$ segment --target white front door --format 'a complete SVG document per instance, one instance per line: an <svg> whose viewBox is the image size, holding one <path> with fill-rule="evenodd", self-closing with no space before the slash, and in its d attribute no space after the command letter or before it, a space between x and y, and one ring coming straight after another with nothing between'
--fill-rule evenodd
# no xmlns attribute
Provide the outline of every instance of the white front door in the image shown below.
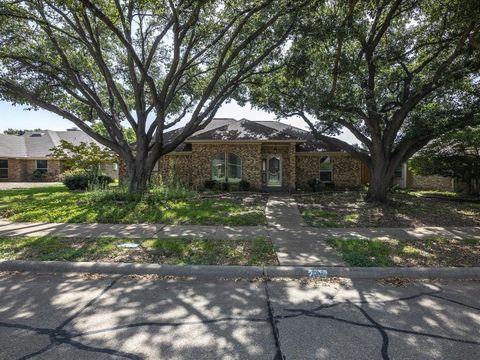
<svg viewBox="0 0 480 360"><path fill-rule="evenodd" d="M266 171L267 175L267 186L282 186L282 172L281 155L268 155L266 159L267 167Z"/></svg>

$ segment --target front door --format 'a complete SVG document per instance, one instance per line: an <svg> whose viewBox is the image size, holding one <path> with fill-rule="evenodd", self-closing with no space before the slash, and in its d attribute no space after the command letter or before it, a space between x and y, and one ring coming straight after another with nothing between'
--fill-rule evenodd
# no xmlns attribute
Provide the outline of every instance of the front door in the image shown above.
<svg viewBox="0 0 480 360"><path fill-rule="evenodd" d="M281 155L269 155L266 159L267 167L266 171L267 175L267 186L281 186L282 182L282 176Z"/></svg>

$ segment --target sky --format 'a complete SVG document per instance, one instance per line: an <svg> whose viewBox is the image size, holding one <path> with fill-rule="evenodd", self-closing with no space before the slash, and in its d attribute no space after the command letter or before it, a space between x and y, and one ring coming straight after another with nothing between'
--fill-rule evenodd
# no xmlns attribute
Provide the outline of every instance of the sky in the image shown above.
<svg viewBox="0 0 480 360"><path fill-rule="evenodd" d="M75 126L71 122L44 110L25 110L25 106L14 106L7 102L0 101L0 133L9 128L20 129L32 129L37 128L53 130L65 130L70 127ZM272 113L267 112L255 109L248 105L243 107L233 101L223 105L217 112L216 117L221 118L233 118L238 120L244 118L250 120L276 120L276 116ZM302 119L298 118L282 119L281 122L297 127L308 130L306 125ZM346 131L338 137L349 143L358 143L358 141L350 132Z"/></svg>

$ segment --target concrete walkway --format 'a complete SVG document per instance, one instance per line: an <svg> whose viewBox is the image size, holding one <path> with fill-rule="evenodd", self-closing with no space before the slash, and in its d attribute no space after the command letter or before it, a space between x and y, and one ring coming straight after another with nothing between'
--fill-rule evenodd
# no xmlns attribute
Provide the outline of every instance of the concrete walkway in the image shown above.
<svg viewBox="0 0 480 360"><path fill-rule="evenodd" d="M331 247L326 244L324 237L320 233L311 231L300 213L296 202L290 195L274 195L269 197L266 207L266 214L268 225L269 235L277 250L277 256L281 265L314 265L337 266L344 265L337 253Z"/></svg>
<svg viewBox="0 0 480 360"><path fill-rule="evenodd" d="M287 195L273 195L268 198L265 211L269 228L275 228L280 230L284 230L300 228L305 228L307 225L304 220L298 209L297 204L291 196Z"/></svg>

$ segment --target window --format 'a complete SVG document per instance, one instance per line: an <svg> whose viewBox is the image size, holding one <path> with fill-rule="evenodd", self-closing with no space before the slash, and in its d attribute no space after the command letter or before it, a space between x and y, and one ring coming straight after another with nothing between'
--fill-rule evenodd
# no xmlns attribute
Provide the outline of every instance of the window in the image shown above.
<svg viewBox="0 0 480 360"><path fill-rule="evenodd" d="M39 170L45 170L45 172L48 168L47 167L48 163L47 165L47 160L37 160L36 163L36 168Z"/></svg>
<svg viewBox="0 0 480 360"><path fill-rule="evenodd" d="M0 160L0 178L8 178L8 160Z"/></svg>
<svg viewBox="0 0 480 360"><path fill-rule="evenodd" d="M212 179L217 181L226 182L237 182L241 180L241 161L240 157L232 153L219 153L212 159Z"/></svg>
<svg viewBox="0 0 480 360"><path fill-rule="evenodd" d="M403 177L402 164L398 166L397 166L394 172L394 177L397 178L401 178Z"/></svg>
<svg viewBox="0 0 480 360"><path fill-rule="evenodd" d="M323 182L332 182L332 173L333 167L331 162L331 158L328 156L322 156L320 159L320 181Z"/></svg>

